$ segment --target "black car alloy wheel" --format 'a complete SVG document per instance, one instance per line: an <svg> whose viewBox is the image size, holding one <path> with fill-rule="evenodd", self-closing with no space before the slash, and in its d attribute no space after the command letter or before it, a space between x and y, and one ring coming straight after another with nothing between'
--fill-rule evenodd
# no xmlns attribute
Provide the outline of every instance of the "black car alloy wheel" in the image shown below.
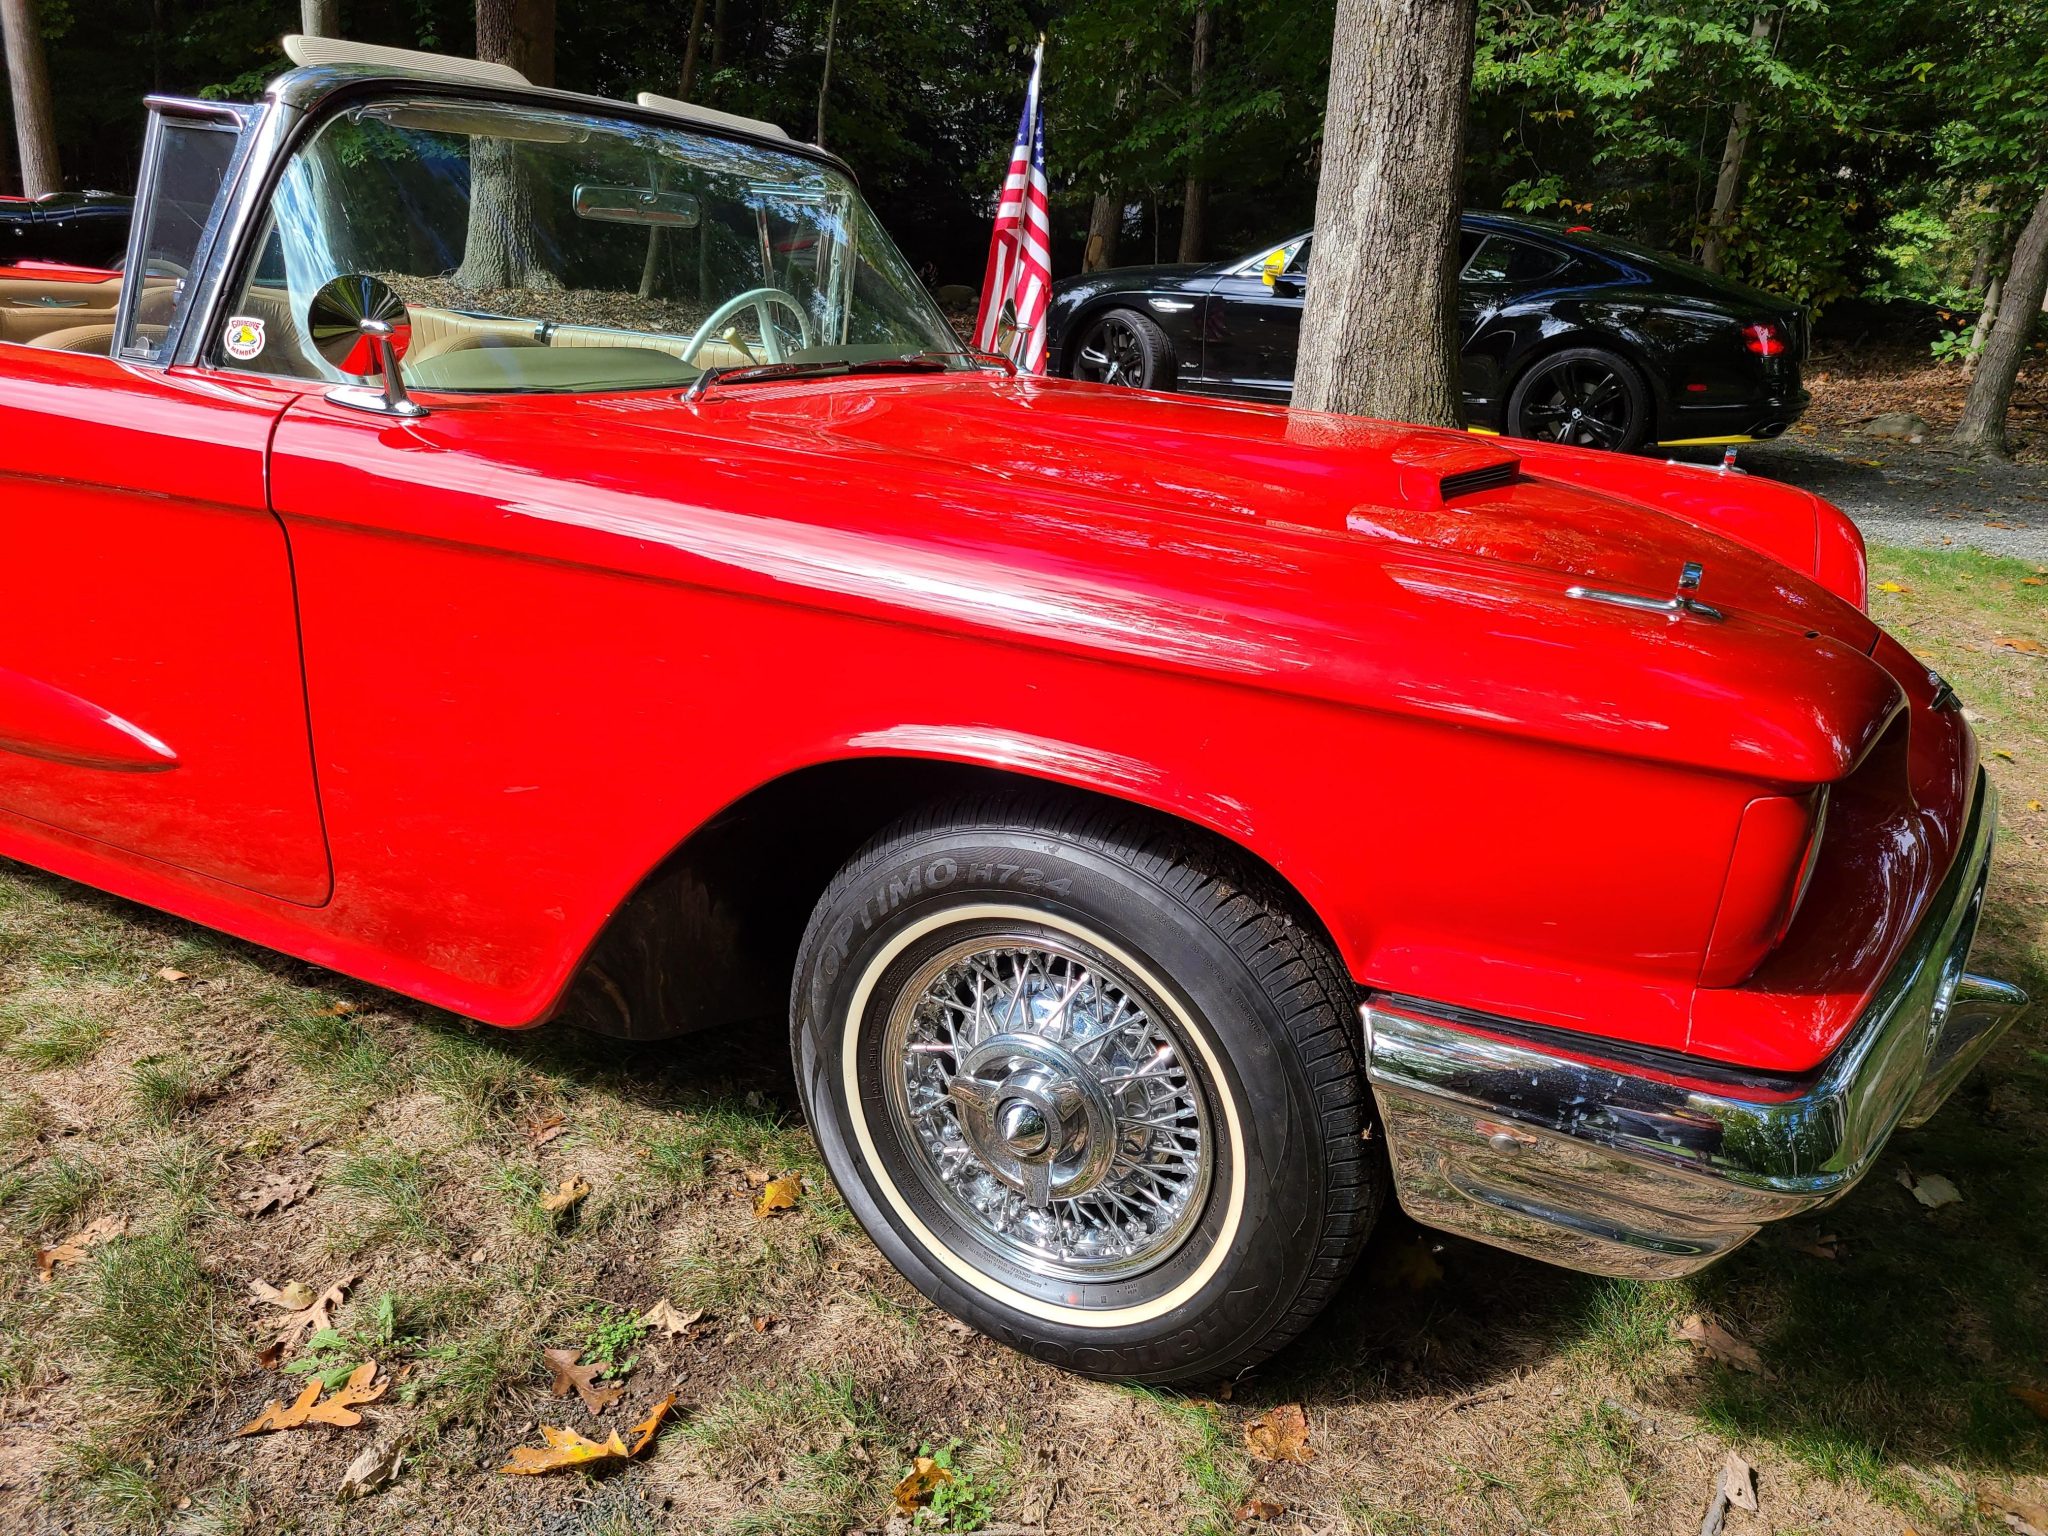
<svg viewBox="0 0 2048 1536"><path fill-rule="evenodd" d="M1082 334L1071 366L1074 378L1125 388L1165 389L1171 387L1171 346L1164 332L1147 317L1129 309L1110 309L1094 319Z"/></svg>
<svg viewBox="0 0 2048 1536"><path fill-rule="evenodd" d="M1512 392L1508 417L1509 435L1580 446L1626 451L1642 446L1650 416L1648 391L1632 366L1613 354L1594 348L1572 348L1539 360L1524 375Z"/></svg>

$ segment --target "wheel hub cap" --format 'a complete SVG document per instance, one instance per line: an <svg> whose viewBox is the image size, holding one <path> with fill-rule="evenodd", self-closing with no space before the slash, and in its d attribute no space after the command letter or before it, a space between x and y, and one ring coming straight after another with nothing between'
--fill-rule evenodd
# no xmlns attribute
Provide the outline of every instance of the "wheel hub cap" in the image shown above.
<svg viewBox="0 0 2048 1536"><path fill-rule="evenodd" d="M1182 1244L1200 1214L1213 1163L1206 1108L1177 1031L1156 1019L1133 987L1106 968L1034 936L973 941L947 950L913 976L892 1011L887 1038L896 1069L889 1086L891 1108L924 1183L981 1243L1039 1273L1093 1279L1120 1277L1159 1263Z"/></svg>

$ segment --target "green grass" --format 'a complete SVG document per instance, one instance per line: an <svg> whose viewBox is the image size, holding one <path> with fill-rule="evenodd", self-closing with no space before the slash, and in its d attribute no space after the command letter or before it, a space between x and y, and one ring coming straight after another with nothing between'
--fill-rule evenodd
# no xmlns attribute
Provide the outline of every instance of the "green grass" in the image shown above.
<svg viewBox="0 0 2048 1536"><path fill-rule="evenodd" d="M680 1437L712 1466L728 1472L773 1470L780 1477L757 1496L753 1506L728 1529L735 1536L838 1536L879 1505L892 1479L879 1475L869 1446L889 1432L881 1410L851 1375L805 1372L785 1382L766 1386L738 1385L711 1402L683 1427Z"/></svg>
<svg viewBox="0 0 2048 1536"><path fill-rule="evenodd" d="M1128 1391L1154 1408L1162 1418L1175 1427L1184 1443L1183 1467L1203 1512L1188 1528L1188 1536L1227 1536L1236 1529L1235 1510L1243 1503L1253 1484L1249 1457L1230 1430L1216 1404L1187 1398L1171 1391L1148 1387L1131 1387Z"/></svg>
<svg viewBox="0 0 2048 1536"><path fill-rule="evenodd" d="M105 1244L80 1265L76 1304L66 1324L67 1341L88 1361L93 1387L111 1400L138 1404L153 1415L176 1412L218 1382L232 1348L222 1307L192 1239L181 1229L166 1225Z"/></svg>
<svg viewBox="0 0 2048 1536"><path fill-rule="evenodd" d="M445 1249L448 1236L429 1211L437 1180L426 1154L387 1147L349 1154L340 1160L332 1176L333 1185L355 1197L366 1219L344 1236L357 1252L397 1242L423 1249Z"/></svg>
<svg viewBox="0 0 2048 1536"><path fill-rule="evenodd" d="M76 1501L92 1509L104 1523L102 1529L139 1532L156 1531L174 1508L174 1499L160 1486L139 1454L121 1452L100 1436L89 1436L66 1450L60 1474L66 1487L65 1502Z"/></svg>
<svg viewBox="0 0 2048 1536"><path fill-rule="evenodd" d="M80 1065L91 1059L112 1033L113 1021L106 1017L73 1014L44 1024L34 1032L16 1038L8 1053L37 1071L63 1070Z"/></svg>
<svg viewBox="0 0 2048 1536"><path fill-rule="evenodd" d="M71 1154L54 1154L30 1169L17 1175L12 1189L6 1192L5 1206L17 1215L25 1231L44 1234L74 1222L100 1191L104 1178L97 1166Z"/></svg>
<svg viewBox="0 0 2048 1536"><path fill-rule="evenodd" d="M208 1093L210 1085L195 1064L183 1056L149 1056L138 1060L130 1070L131 1089L140 1117L147 1123L157 1127L168 1126L197 1105Z"/></svg>

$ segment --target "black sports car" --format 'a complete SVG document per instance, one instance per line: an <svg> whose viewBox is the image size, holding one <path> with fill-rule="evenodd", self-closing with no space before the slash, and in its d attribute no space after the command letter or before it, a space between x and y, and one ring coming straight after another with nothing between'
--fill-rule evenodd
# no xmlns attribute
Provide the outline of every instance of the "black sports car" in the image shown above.
<svg viewBox="0 0 2048 1536"><path fill-rule="evenodd" d="M1798 307L1675 259L1577 229L1497 213L1467 213L1462 217L1459 310L1463 394L1468 425L1491 432L1616 449L1745 441L1775 437L1796 420L1808 400L1799 375L1807 341L1806 314ZM1306 234L1242 258L1219 263L1100 270L1056 284L1049 314L1049 371L1113 385L1207 393L1284 403L1289 399L1313 237Z"/></svg>
<svg viewBox="0 0 2048 1536"><path fill-rule="evenodd" d="M0 197L0 265L27 260L53 261L109 269L125 255L132 212L132 198L104 192L53 193L41 198Z"/></svg>

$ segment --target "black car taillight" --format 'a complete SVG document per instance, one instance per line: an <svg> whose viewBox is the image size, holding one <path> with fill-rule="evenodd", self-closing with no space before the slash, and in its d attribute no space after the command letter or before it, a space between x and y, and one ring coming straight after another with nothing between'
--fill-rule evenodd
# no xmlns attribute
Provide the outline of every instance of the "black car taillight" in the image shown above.
<svg viewBox="0 0 2048 1536"><path fill-rule="evenodd" d="M1760 322L1742 326L1742 332L1746 349L1752 353L1766 358L1780 356L1789 351L1784 331L1774 322Z"/></svg>

